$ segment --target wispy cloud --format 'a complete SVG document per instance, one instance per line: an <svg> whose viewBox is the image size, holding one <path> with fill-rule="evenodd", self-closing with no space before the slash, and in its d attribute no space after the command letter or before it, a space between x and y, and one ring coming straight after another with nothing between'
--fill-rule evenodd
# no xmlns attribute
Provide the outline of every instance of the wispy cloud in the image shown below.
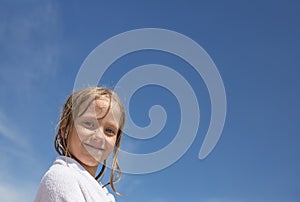
<svg viewBox="0 0 300 202"><path fill-rule="evenodd" d="M17 182L13 183L7 180L3 181L3 179L1 175L0 190L1 201L11 202L28 201L33 201L34 197L35 196L31 193L34 193L36 189L36 186L33 184L29 182L21 182L23 183Z"/></svg>
<svg viewBox="0 0 300 202"><path fill-rule="evenodd" d="M14 3L7 3L0 7L0 14L0 64L1 68L0 70L1 92L8 92L18 93L18 95L25 96L34 88L37 81L42 81L49 76L54 75L56 71L60 53L59 42L61 34L61 24L59 20L58 9L56 5L51 1L33 1L30 3L24 3L22 6Z"/></svg>
<svg viewBox="0 0 300 202"><path fill-rule="evenodd" d="M33 144L29 134L25 134L29 129L25 130L21 130L19 123L13 120L14 116L22 116L26 119L25 113L24 100L31 102L39 91L45 91L40 88L40 83L47 79L51 79L56 73L58 67L60 51L59 45L61 34L61 24L58 6L52 1L38 1L34 0L29 2L17 3L10 1L3 3L0 8L0 104L0 157L1 161L0 168L0 195L1 201L13 202L18 201L33 201L34 196L43 170L38 162L37 162Z"/></svg>
<svg viewBox="0 0 300 202"><path fill-rule="evenodd" d="M1 201L13 202L18 201L32 201L34 196L35 191L37 186L37 182L36 178L40 171L37 169L40 169L31 148L33 147L26 138L26 135L20 136L21 133L16 125L13 126L10 121L6 118L4 114L0 111L0 157L1 161L0 170L0 191ZM33 172L28 174L28 171Z"/></svg>
<svg viewBox="0 0 300 202"><path fill-rule="evenodd" d="M13 143L14 146L22 147L24 150L28 145L28 144L26 140L25 141L24 137L25 136L21 137L17 135L18 133L16 127L17 126L12 126L9 122L1 110L0 112L0 136L4 137L5 139L5 141L10 141L8 142Z"/></svg>

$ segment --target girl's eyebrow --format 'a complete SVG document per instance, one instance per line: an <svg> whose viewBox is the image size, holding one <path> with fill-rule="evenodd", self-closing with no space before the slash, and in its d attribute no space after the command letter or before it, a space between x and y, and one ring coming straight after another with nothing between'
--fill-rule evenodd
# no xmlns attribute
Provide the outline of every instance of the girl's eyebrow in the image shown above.
<svg viewBox="0 0 300 202"><path fill-rule="evenodd" d="M113 129L118 130L118 128L116 124L112 122L108 121L107 120L107 125L110 125L108 126L115 128Z"/></svg>
<svg viewBox="0 0 300 202"><path fill-rule="evenodd" d="M83 114L79 117L89 118L93 118L98 120L97 116L88 112Z"/></svg>

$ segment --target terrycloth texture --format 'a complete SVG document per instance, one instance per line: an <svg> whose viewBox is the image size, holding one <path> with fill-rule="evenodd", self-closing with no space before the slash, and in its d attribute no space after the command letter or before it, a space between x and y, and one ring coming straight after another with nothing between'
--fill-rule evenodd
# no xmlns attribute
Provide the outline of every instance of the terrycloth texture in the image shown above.
<svg viewBox="0 0 300 202"><path fill-rule="evenodd" d="M114 196L108 192L107 188L102 188L102 184L99 184L78 162L71 158L67 158L68 166L67 166L65 161L66 157L57 157L54 163L46 173L42 179L35 200L35 202L96 202L115 202Z"/></svg>

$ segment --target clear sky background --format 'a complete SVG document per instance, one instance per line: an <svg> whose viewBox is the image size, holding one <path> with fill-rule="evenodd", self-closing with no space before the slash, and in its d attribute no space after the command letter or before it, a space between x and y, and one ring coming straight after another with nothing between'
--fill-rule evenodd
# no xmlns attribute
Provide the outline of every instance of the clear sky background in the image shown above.
<svg viewBox="0 0 300 202"><path fill-rule="evenodd" d="M186 35L202 46L211 57L217 66L224 83L228 102L226 123L220 140L211 154L203 160L198 159L198 153L209 125L210 115L210 105L209 94L201 77L193 72L192 68L177 57L157 51L147 51L130 54L122 58L112 65L100 84L113 87L125 72L139 65L154 63L166 65L181 73L190 83L196 93L201 111L201 120L196 138L192 145L181 159L166 169L154 173L142 175L124 175L116 189L127 195L116 199L120 202L168 202L179 201L199 202L280 201L293 202L300 201L300 117L299 69L300 65L300 3L296 0L283 0L247 1L243 0L211 1L109 1L17 1L1 0L0 9L0 201L32 201L41 178L56 157L53 145L54 131L62 104L72 91L76 75L83 61L92 50L102 42L120 33L134 29L151 27L169 29ZM175 97L167 90L157 86L148 86L139 90L132 98L130 107L132 118L141 127L149 124L148 111L153 104L161 104L168 112L168 119L164 130L154 138L147 140L137 140L125 135L122 149L138 153L145 153L155 151L167 145L174 137L180 121L178 117L179 108Z"/></svg>

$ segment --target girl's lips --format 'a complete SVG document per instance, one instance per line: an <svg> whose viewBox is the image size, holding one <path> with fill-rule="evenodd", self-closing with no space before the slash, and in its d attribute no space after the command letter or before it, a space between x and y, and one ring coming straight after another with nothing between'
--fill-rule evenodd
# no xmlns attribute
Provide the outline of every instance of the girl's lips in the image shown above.
<svg viewBox="0 0 300 202"><path fill-rule="evenodd" d="M98 150L103 151L101 150L105 150L101 148L102 147L92 145L90 144L84 143L84 145L92 148Z"/></svg>

